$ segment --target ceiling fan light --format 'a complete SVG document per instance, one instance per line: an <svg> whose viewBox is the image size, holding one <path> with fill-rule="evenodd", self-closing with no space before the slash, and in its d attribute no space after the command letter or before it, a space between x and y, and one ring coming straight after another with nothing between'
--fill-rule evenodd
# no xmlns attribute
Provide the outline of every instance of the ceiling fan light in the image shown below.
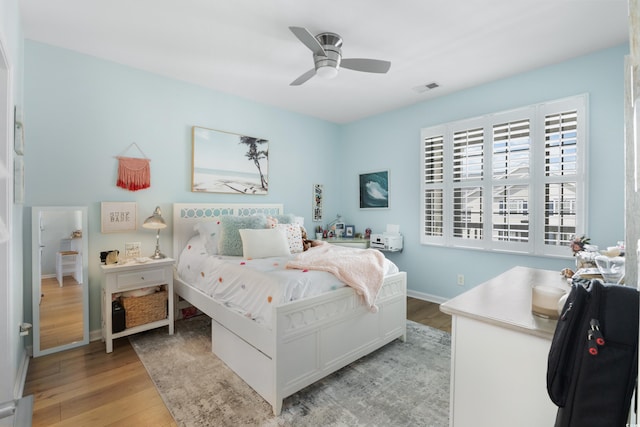
<svg viewBox="0 0 640 427"><path fill-rule="evenodd" d="M322 66L317 68L316 73L319 77L326 79L332 79L336 77L338 73L338 71L335 67L327 66Z"/></svg>

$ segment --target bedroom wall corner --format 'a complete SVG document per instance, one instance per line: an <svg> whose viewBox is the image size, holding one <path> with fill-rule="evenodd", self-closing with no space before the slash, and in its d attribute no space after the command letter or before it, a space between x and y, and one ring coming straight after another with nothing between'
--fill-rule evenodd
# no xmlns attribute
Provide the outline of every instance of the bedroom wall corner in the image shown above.
<svg viewBox="0 0 640 427"><path fill-rule="evenodd" d="M408 288L416 293L448 299L467 290L516 265L555 270L575 265L568 248L565 258L548 258L420 245L420 128L585 93L589 94L589 192L588 231L590 239L604 247L615 245L617 240L624 240L624 58L630 50L627 43L587 55L426 101L404 108L344 125L341 134L343 159L359 158L358 162L343 161L340 169L344 188L342 199L345 220L360 229L370 227L376 232L384 231L386 224L399 224L404 238L404 252L388 255L408 274ZM362 210L358 207L358 175L362 171L389 169L389 195L390 209ZM457 274L463 274L466 278L464 286L457 286Z"/></svg>
<svg viewBox="0 0 640 427"><path fill-rule="evenodd" d="M89 207L89 249L90 331L100 329L100 288L99 251L114 249L124 250L124 242L141 241L143 254L153 253L156 234L140 227L141 223L159 205L169 226L159 234L162 252L172 256L172 202L194 202L237 203L246 202L283 203L287 212L302 216L311 224L312 200L312 185L317 182L325 184L325 212L335 212L341 187L337 177L316 154L336 152L339 141L337 125L246 100L241 98L45 44L27 40L25 44L25 113L28 117L28 140L25 145L26 183L26 216L30 215L30 206L64 205ZM269 194L262 196L191 192L191 126L198 126L269 139ZM151 185L149 189L131 192L116 187L117 155L134 141L151 160ZM102 234L100 226L100 205L102 201L137 202L138 227L135 232ZM25 253L31 254L29 227L25 227ZM25 283L31 283L31 271L25 270ZM24 264L30 266L31 260L29 255Z"/></svg>

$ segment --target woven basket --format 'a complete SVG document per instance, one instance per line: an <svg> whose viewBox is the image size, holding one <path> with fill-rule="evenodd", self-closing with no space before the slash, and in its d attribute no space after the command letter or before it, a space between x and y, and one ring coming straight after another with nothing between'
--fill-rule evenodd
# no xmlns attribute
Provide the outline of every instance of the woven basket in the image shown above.
<svg viewBox="0 0 640 427"><path fill-rule="evenodd" d="M125 310L125 320L126 328L129 328L167 318L167 310L168 292L164 290L149 295L138 297L122 297L122 304Z"/></svg>

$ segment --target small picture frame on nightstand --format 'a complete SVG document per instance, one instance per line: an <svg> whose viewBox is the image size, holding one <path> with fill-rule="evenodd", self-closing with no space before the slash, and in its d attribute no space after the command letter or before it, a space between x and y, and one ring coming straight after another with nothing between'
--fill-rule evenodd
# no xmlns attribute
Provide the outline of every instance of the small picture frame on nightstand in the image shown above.
<svg viewBox="0 0 640 427"><path fill-rule="evenodd" d="M125 259L129 260L141 257L141 243L139 242L126 242L125 245L125 252L124 250Z"/></svg>
<svg viewBox="0 0 640 427"><path fill-rule="evenodd" d="M345 228L345 233L344 237L347 238L354 238L355 232L355 226L353 225L346 225Z"/></svg>

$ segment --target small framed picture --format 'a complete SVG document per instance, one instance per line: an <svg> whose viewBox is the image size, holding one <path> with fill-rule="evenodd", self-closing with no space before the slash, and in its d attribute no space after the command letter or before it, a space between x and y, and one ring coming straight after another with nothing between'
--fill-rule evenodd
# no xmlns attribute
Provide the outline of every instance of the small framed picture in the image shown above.
<svg viewBox="0 0 640 427"><path fill-rule="evenodd" d="M108 233L135 231L137 227L137 206L136 202L101 202L101 233Z"/></svg>
<svg viewBox="0 0 640 427"><path fill-rule="evenodd" d="M125 252L124 254L126 259L132 259L139 258L141 255L141 243L139 242L126 242L125 245Z"/></svg>
<svg viewBox="0 0 640 427"><path fill-rule="evenodd" d="M355 226L353 225L346 225L345 228L345 237L348 238L353 238L355 234Z"/></svg>
<svg viewBox="0 0 640 427"><path fill-rule="evenodd" d="M344 237L345 225L345 224L341 222L338 222L334 224L335 230L335 237L341 238L339 237Z"/></svg>

